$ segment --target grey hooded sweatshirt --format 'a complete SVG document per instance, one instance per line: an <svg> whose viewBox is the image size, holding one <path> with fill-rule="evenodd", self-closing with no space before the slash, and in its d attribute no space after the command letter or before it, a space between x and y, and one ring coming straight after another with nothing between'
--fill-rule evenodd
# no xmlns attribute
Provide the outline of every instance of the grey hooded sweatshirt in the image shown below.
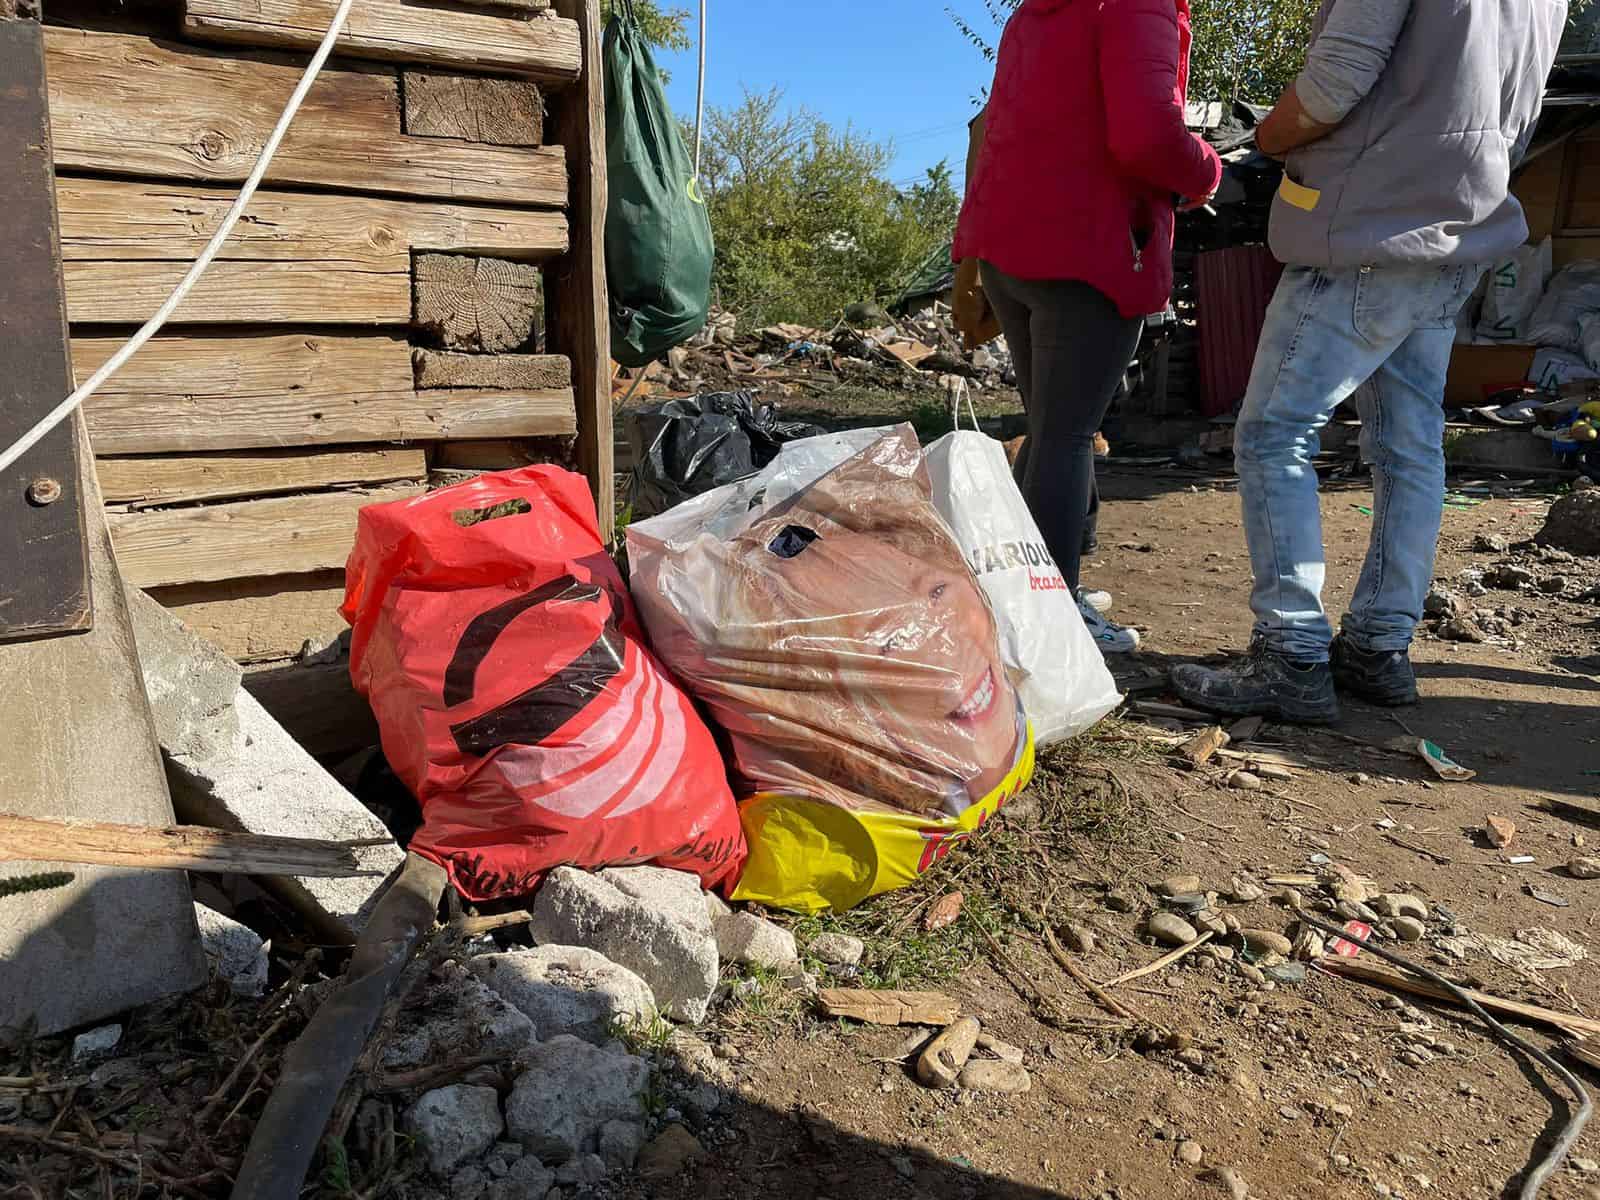
<svg viewBox="0 0 1600 1200"><path fill-rule="evenodd" d="M1511 172L1530 139L1567 17L1567 0L1324 0L1316 22L1316 38L1296 90L1309 117L1339 126L1326 137L1290 154L1272 213L1269 242L1277 257L1288 264L1337 268L1372 265L1486 264L1525 242L1528 232L1521 206L1509 192Z"/></svg>

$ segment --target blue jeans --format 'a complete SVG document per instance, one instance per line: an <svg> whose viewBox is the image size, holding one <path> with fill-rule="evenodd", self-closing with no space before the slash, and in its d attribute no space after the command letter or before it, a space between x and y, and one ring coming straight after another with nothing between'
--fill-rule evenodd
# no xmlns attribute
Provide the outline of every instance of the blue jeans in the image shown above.
<svg viewBox="0 0 1600 1200"><path fill-rule="evenodd" d="M1287 268L1271 302L1235 434L1235 458L1254 579L1251 601L1257 637L1296 661L1327 662L1332 631L1321 600L1325 571L1317 477L1311 462L1320 449L1319 433L1343 401L1353 395L1362 421L1361 450L1374 475L1372 542L1342 630L1359 650L1408 649L1432 579L1444 495L1443 394L1457 316L1482 275L1481 267L1429 267Z"/></svg>

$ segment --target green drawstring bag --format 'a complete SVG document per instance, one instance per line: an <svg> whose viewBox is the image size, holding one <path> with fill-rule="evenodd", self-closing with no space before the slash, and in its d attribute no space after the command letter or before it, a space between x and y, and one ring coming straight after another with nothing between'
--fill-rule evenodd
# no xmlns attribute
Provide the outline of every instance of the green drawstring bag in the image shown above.
<svg viewBox="0 0 1600 1200"><path fill-rule="evenodd" d="M708 316L714 248L708 215L691 158L667 102L653 55L642 35L632 0L618 0L604 38L608 202L605 243L613 358L627 368L643 367L703 329Z"/></svg>

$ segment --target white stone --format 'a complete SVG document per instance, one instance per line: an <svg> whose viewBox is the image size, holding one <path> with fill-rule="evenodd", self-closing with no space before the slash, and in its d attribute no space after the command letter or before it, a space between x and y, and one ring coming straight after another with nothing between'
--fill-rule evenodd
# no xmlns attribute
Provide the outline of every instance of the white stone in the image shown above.
<svg viewBox="0 0 1600 1200"><path fill-rule="evenodd" d="M610 1053L565 1035L530 1048L526 1069L518 1078L505 1110L510 1135L542 1163L558 1165L597 1149L602 1130L613 1121L643 1121L643 1101L650 1082L650 1066L643 1059Z"/></svg>
<svg viewBox="0 0 1600 1200"><path fill-rule="evenodd" d="M71 1054L73 1062L78 1063L90 1061L104 1057L115 1050L123 1035L123 1027L119 1024L107 1024L78 1035L74 1040Z"/></svg>
<svg viewBox="0 0 1600 1200"><path fill-rule="evenodd" d="M494 1088L459 1084L426 1092L405 1115L406 1127L423 1147L431 1171L437 1178L448 1178L461 1166L484 1155L497 1141L505 1127L500 1111L498 1095Z"/></svg>
<svg viewBox="0 0 1600 1200"><path fill-rule="evenodd" d="M649 869L635 868L595 876L565 866L550 873L534 900L530 928L536 941L544 945L589 947L636 974L647 983L665 1016L696 1023L704 1018L717 985L720 960L703 899L697 892L690 910L672 897L686 895L677 885L657 880L649 887L641 887L637 874L623 881L652 896L649 901L624 892L608 878Z"/></svg>
<svg viewBox="0 0 1600 1200"><path fill-rule="evenodd" d="M267 986L269 966L267 946L261 937L248 927L202 904L195 903L195 912L204 951L213 974L227 982L235 995L256 999L264 994Z"/></svg>
<svg viewBox="0 0 1600 1200"><path fill-rule="evenodd" d="M650 986L633 972L588 948L542 945L530 950L480 956L471 960L468 968L485 984L531 1020L541 1039L569 1034L598 1045L611 1040L617 1026L647 1023L658 1011Z"/></svg>
<svg viewBox="0 0 1600 1200"><path fill-rule="evenodd" d="M644 1127L635 1121L616 1120L607 1122L599 1131L597 1151L601 1159L613 1170L627 1170L632 1169L647 1139Z"/></svg>
<svg viewBox="0 0 1600 1200"><path fill-rule="evenodd" d="M506 1175L490 1184L487 1194L487 1200L544 1200L555 1184L555 1174L544 1167L537 1157L525 1156L512 1163Z"/></svg>
<svg viewBox="0 0 1600 1200"><path fill-rule="evenodd" d="M797 944L792 933L772 922L748 912L735 912L715 926L716 945L722 961L779 970L796 965L799 959Z"/></svg>
<svg viewBox="0 0 1600 1200"><path fill-rule="evenodd" d="M820 935L809 944L808 951L811 956L828 965L839 967L853 967L859 964L865 952L865 944L860 938L832 932Z"/></svg>

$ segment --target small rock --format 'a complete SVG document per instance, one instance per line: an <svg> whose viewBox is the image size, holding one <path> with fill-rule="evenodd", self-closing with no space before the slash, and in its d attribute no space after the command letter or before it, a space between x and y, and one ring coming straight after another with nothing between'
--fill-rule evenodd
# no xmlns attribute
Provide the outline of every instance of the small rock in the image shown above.
<svg viewBox="0 0 1600 1200"><path fill-rule="evenodd" d="M1233 1167L1213 1167L1209 1179L1228 1193L1230 1200L1248 1200L1249 1194L1248 1185Z"/></svg>
<svg viewBox="0 0 1600 1200"><path fill-rule="evenodd" d="M1222 914L1208 909L1195 914L1192 922L1201 932L1210 932L1216 937L1225 937L1230 930Z"/></svg>
<svg viewBox="0 0 1600 1200"><path fill-rule="evenodd" d="M450 1177L449 1186L451 1200L478 1200L484 1193L490 1181L490 1176L484 1168L476 1165L467 1165L458 1170Z"/></svg>
<svg viewBox="0 0 1600 1200"><path fill-rule="evenodd" d="M1293 944L1289 938L1275 931L1259 929L1244 929L1239 932L1246 946L1253 952L1259 955L1274 954L1287 958L1293 952Z"/></svg>
<svg viewBox="0 0 1600 1200"><path fill-rule="evenodd" d="M448 1179L462 1166L484 1155L499 1139L504 1129L498 1094L494 1088L458 1084L429 1091L419 1098L405 1116L405 1126L421 1145L426 1155L430 1171L438 1178Z"/></svg>
<svg viewBox="0 0 1600 1200"><path fill-rule="evenodd" d="M1585 1175L1591 1175L1600 1174L1600 1163L1593 1159L1573 1157L1568 1160L1571 1168L1574 1172Z"/></svg>
<svg viewBox="0 0 1600 1200"><path fill-rule="evenodd" d="M1429 914L1428 906L1419 898L1409 894L1395 893L1384 893L1375 898L1371 906L1381 916L1391 918L1406 916L1425 921Z"/></svg>
<svg viewBox="0 0 1600 1200"><path fill-rule="evenodd" d="M1363 772L1356 772L1349 776L1349 781L1356 786L1364 786L1371 783L1371 777L1367 774Z"/></svg>
<svg viewBox="0 0 1600 1200"><path fill-rule="evenodd" d="M1485 534L1481 533L1475 536L1472 546L1473 551L1480 553L1505 553L1510 547L1509 539L1502 534Z"/></svg>
<svg viewBox="0 0 1600 1200"><path fill-rule="evenodd" d="M1264 897L1266 891L1253 881L1246 878L1234 877L1230 882L1230 897L1233 902L1241 904L1246 904L1258 901Z"/></svg>
<svg viewBox="0 0 1600 1200"><path fill-rule="evenodd" d="M1288 1122L1295 1122L1301 1120L1304 1114L1298 1109L1292 1106L1283 1106L1278 1109L1278 1114L1280 1118Z"/></svg>
<svg viewBox="0 0 1600 1200"><path fill-rule="evenodd" d="M1062 938L1073 952L1081 954L1093 954L1097 947L1097 940L1093 931L1087 926L1076 923L1069 923L1061 929Z"/></svg>
<svg viewBox="0 0 1600 1200"><path fill-rule="evenodd" d="M1236 969L1240 975L1259 988L1266 983L1267 979L1263 971L1253 965L1241 961L1236 964Z"/></svg>
<svg viewBox="0 0 1600 1200"><path fill-rule="evenodd" d="M597 1143L600 1132L610 1122L642 1119L643 1099L650 1082L650 1065L641 1059L597 1048L568 1035L530 1047L525 1053L527 1068L518 1078L506 1105L506 1122L510 1133L527 1151L547 1163L559 1165L590 1150Z"/></svg>
<svg viewBox="0 0 1600 1200"><path fill-rule="evenodd" d="M1105 894L1104 903L1110 911L1121 913L1133 912L1138 906L1136 899L1128 893L1119 890L1115 890Z"/></svg>
<svg viewBox="0 0 1600 1200"><path fill-rule="evenodd" d="M1168 897L1203 892L1203 883L1198 875L1181 875L1165 878L1152 885L1152 890L1163 896Z"/></svg>
<svg viewBox="0 0 1600 1200"><path fill-rule="evenodd" d="M959 1086L970 1091L1000 1094L1022 1094L1031 1088L1031 1076L1025 1068L1014 1062L989 1060L970 1060L962 1070L959 1079Z"/></svg>
<svg viewBox="0 0 1600 1200"><path fill-rule="evenodd" d="M107 1024L78 1035L74 1040L71 1055L73 1063L83 1063L105 1057L115 1050L123 1035L123 1027L119 1024Z"/></svg>
<svg viewBox="0 0 1600 1200"><path fill-rule="evenodd" d="M639 1153L637 1164L637 1173L646 1178L669 1178L678 1175L684 1167L703 1158L705 1151L700 1142L682 1125L673 1124L668 1126Z"/></svg>
<svg viewBox="0 0 1600 1200"><path fill-rule="evenodd" d="M1302 894L1296 889L1292 887L1283 887L1272 896L1272 903L1292 909L1297 910L1304 906L1304 900Z"/></svg>
<svg viewBox="0 0 1600 1200"><path fill-rule="evenodd" d="M774 923L749 912L739 911L718 922L715 928L717 947L722 961L756 966L773 970L780 970L798 963L799 956L796 941L792 933Z"/></svg>
<svg viewBox="0 0 1600 1200"><path fill-rule="evenodd" d="M247 998L261 997L267 989L269 964L267 947L262 938L248 927L200 903L194 905L203 949L214 975L226 981L234 995Z"/></svg>
<svg viewBox="0 0 1600 1200"><path fill-rule="evenodd" d="M643 1126L635 1122L618 1120L609 1122L602 1126L598 1138L598 1155L611 1170L628 1170L633 1168L646 1141L646 1135Z"/></svg>
<svg viewBox="0 0 1600 1200"><path fill-rule="evenodd" d="M1200 1143L1189 1140L1179 1142L1176 1151L1178 1160L1190 1166L1197 1166L1202 1163L1204 1156L1203 1148Z"/></svg>
<svg viewBox="0 0 1600 1200"><path fill-rule="evenodd" d="M1293 958L1302 961L1314 961L1323 957L1325 950L1325 940L1319 932L1312 928L1304 926L1297 931L1293 944Z"/></svg>
<svg viewBox="0 0 1600 1200"><path fill-rule="evenodd" d="M1174 947L1182 947L1200 936L1193 926L1173 913L1161 912L1152 915L1146 923L1146 933L1162 944Z"/></svg>
<svg viewBox="0 0 1600 1200"><path fill-rule="evenodd" d="M838 967L853 967L859 964L865 952L865 944L861 939L840 933L824 933L816 938L809 944L808 951L815 958L828 965Z"/></svg>
<svg viewBox="0 0 1600 1200"><path fill-rule="evenodd" d="M1517 830L1515 823L1509 819L1495 815L1490 815L1485 818L1484 833L1490 844L1496 848L1505 848L1514 840Z"/></svg>
<svg viewBox="0 0 1600 1200"><path fill-rule="evenodd" d="M1175 1056L1179 1062L1198 1072L1205 1066L1205 1057L1203 1052L1197 1048L1191 1046L1177 1052Z"/></svg>
<svg viewBox="0 0 1600 1200"><path fill-rule="evenodd" d="M1600 879L1600 857L1586 856L1580 856L1571 860L1567 865L1566 872L1574 878L1582 880L1591 880Z"/></svg>
<svg viewBox="0 0 1600 1200"><path fill-rule="evenodd" d="M1025 1053L1021 1048L997 1038L986 1032L980 1032L976 1042L977 1048L985 1051L1002 1061L1019 1065L1025 1062Z"/></svg>
<svg viewBox="0 0 1600 1200"><path fill-rule="evenodd" d="M490 1184L487 1194L488 1200L543 1200L555 1185L555 1175L544 1167L536 1157L525 1156L512 1162L506 1175Z"/></svg>
<svg viewBox="0 0 1600 1200"><path fill-rule="evenodd" d="M1411 917L1398 917L1392 919L1391 924L1399 941L1409 943L1419 942L1425 935L1427 929L1423 922Z"/></svg>
<svg viewBox="0 0 1600 1200"><path fill-rule="evenodd" d="M556 1183L566 1187L586 1188L603 1181L609 1173L607 1164L598 1155L589 1154L569 1161L561 1166L556 1173Z"/></svg>
<svg viewBox="0 0 1600 1200"><path fill-rule="evenodd" d="M1558 595L1566 591L1569 583L1567 577L1559 575L1554 575L1539 581L1538 588L1541 593L1552 595Z"/></svg>
<svg viewBox="0 0 1600 1200"><path fill-rule="evenodd" d="M1426 595L1424 603L1424 611L1426 615L1443 619L1450 619L1460 615L1462 602L1452 591L1436 586Z"/></svg>
<svg viewBox="0 0 1600 1200"><path fill-rule="evenodd" d="M1482 644L1488 640L1488 633L1469 617L1461 616L1441 622L1435 632L1442 640L1471 644Z"/></svg>
<svg viewBox="0 0 1600 1200"><path fill-rule="evenodd" d="M616 1025L647 1023L656 1013L656 1002L650 987L639 976L592 949L543 945L527 950L481 955L469 960L469 969L488 987L530 1019L540 1038L549 1039L566 1033L597 1045L609 1040Z"/></svg>
<svg viewBox="0 0 1600 1200"><path fill-rule="evenodd" d="M1230 912L1223 912L1221 919L1227 931L1230 935L1239 933L1242 928L1242 923L1237 916Z"/></svg>
<svg viewBox="0 0 1600 1200"><path fill-rule="evenodd" d="M1250 772L1242 770L1236 770L1227 776L1226 782L1229 787L1240 791L1258 792L1264 790L1264 784L1260 777Z"/></svg>
<svg viewBox="0 0 1600 1200"><path fill-rule="evenodd" d="M1491 568L1484 573L1484 581L1488 586L1505 590L1518 590L1533 586L1536 578L1532 571L1510 564L1503 564Z"/></svg>

